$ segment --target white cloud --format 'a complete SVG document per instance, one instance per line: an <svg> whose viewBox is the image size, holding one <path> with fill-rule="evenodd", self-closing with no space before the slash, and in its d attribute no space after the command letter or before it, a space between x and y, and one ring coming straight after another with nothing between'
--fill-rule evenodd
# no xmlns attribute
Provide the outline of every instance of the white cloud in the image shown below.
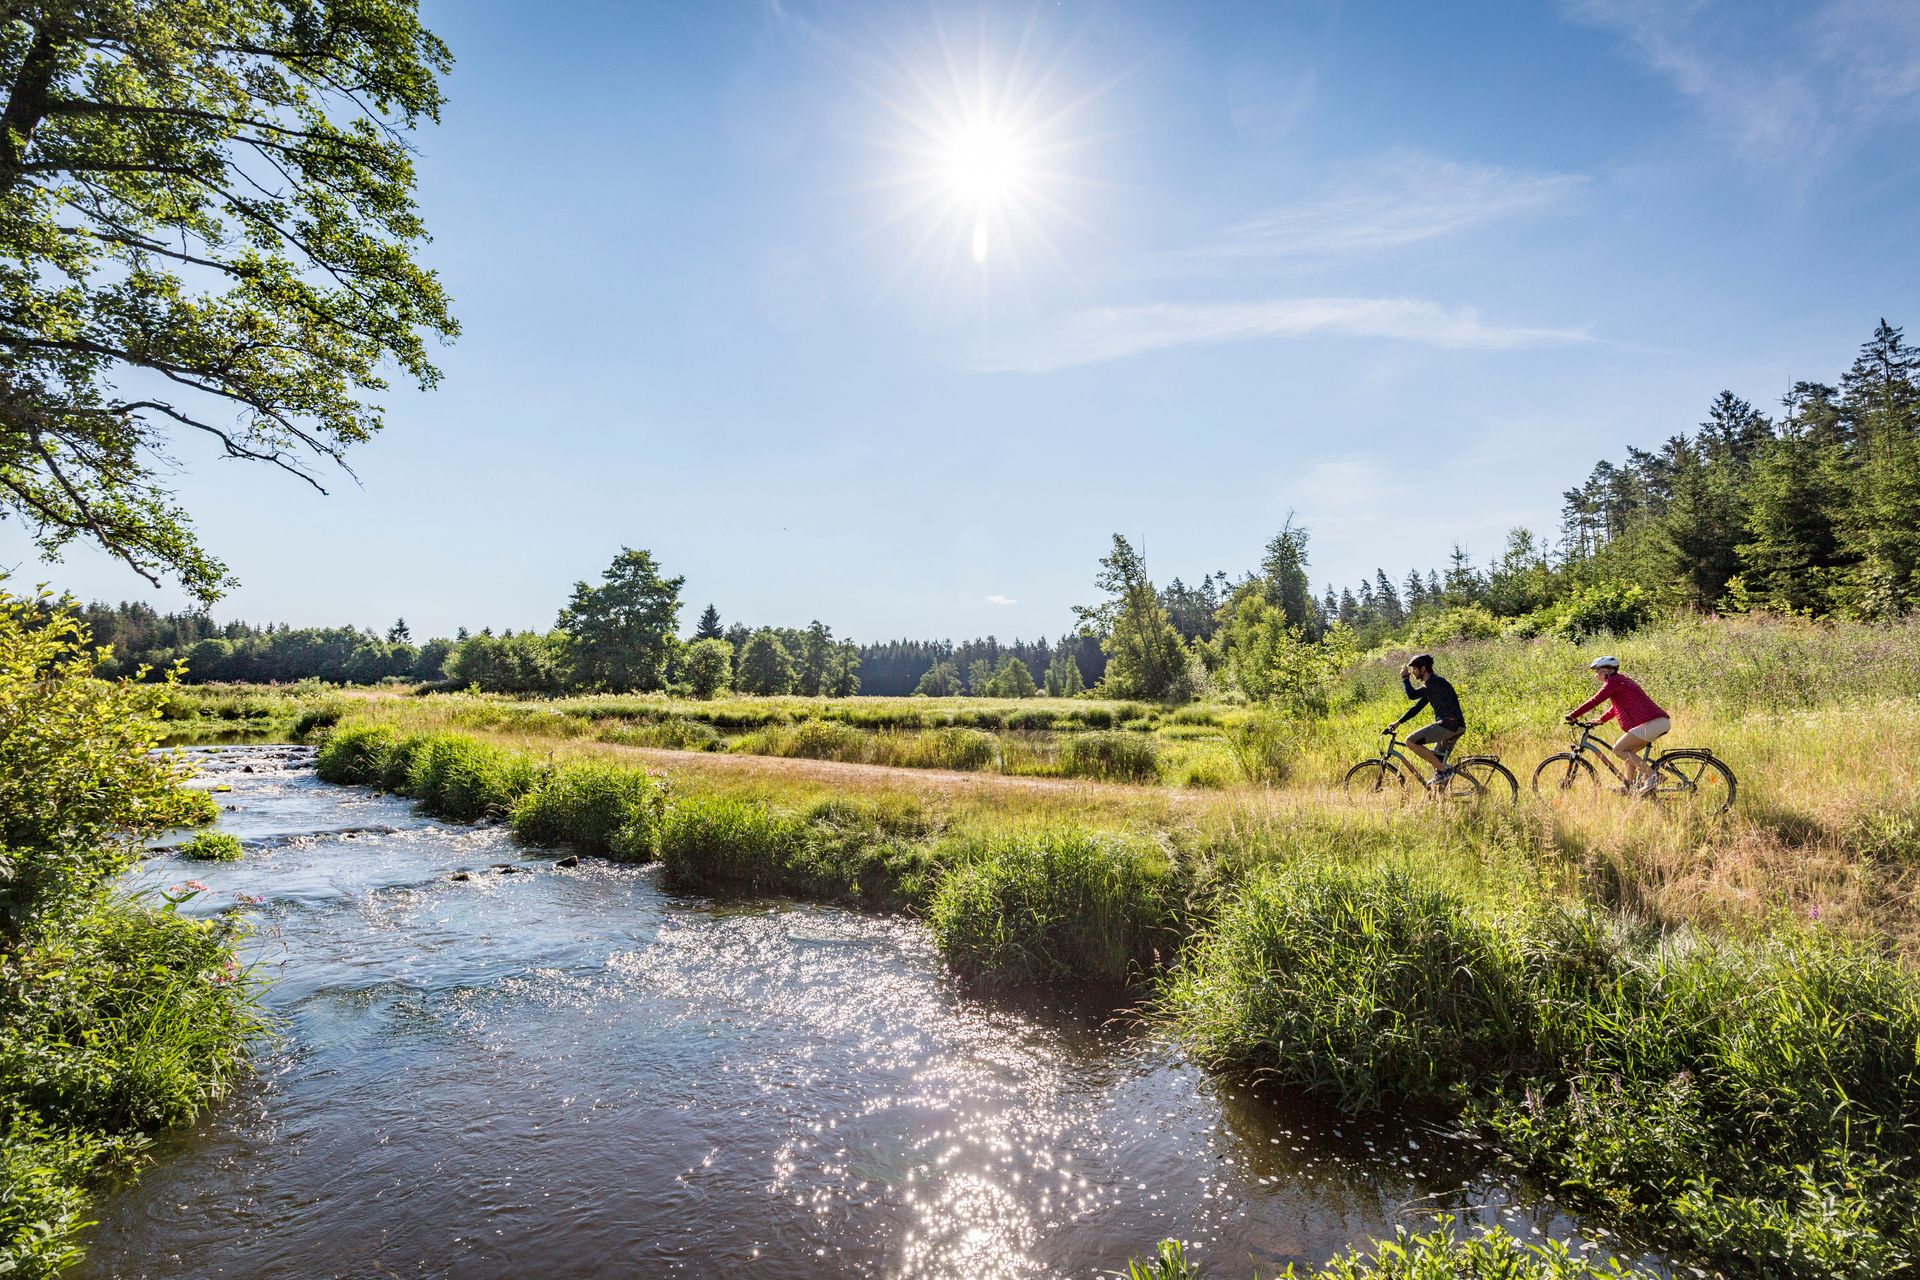
<svg viewBox="0 0 1920 1280"><path fill-rule="evenodd" d="M1789 9L1785 15L1759 11L1748 1L1678 5L1662 0L1571 0L1567 9L1574 19L1618 32L1640 59L1697 103L1712 127L1753 154L1801 161L1820 158L1857 133L1920 108L1920 6L1909 0L1830 0Z"/></svg>
<svg viewBox="0 0 1920 1280"><path fill-rule="evenodd" d="M1516 172L1491 166L1451 162L1414 152L1397 152L1338 179L1306 200L1266 211L1229 229L1219 242L1183 256L1194 257L1317 257L1394 249L1442 237L1501 220L1540 213L1561 205L1587 184L1585 175Z"/></svg>
<svg viewBox="0 0 1920 1280"><path fill-rule="evenodd" d="M997 606L1011 606L1019 603L1016 599L1000 594L990 594L985 597L985 602Z"/></svg>
<svg viewBox="0 0 1920 1280"><path fill-rule="evenodd" d="M1111 360L1162 349L1270 338L1296 339L1319 335L1388 338L1451 348L1504 349L1527 345L1586 341L1590 335L1576 330L1497 326L1483 323L1474 309L1405 298L1284 298L1242 303L1161 303L1087 309L1016 343L1003 343L981 351L970 365L977 372L1039 372Z"/></svg>

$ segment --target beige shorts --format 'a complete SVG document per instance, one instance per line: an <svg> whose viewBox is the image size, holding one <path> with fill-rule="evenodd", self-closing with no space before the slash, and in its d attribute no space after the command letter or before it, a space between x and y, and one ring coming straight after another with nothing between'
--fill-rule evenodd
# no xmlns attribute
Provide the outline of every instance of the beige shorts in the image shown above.
<svg viewBox="0 0 1920 1280"><path fill-rule="evenodd" d="M1630 728L1614 745L1616 751L1627 747L1629 738L1635 739L1638 744L1649 744L1670 731L1671 725L1670 718L1662 716Z"/></svg>

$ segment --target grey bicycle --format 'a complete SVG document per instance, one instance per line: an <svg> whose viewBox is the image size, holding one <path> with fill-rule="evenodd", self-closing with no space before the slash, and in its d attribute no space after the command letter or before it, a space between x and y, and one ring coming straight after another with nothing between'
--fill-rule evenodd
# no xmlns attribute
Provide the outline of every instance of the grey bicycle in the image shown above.
<svg viewBox="0 0 1920 1280"><path fill-rule="evenodd" d="M1704 813L1719 814L1730 810L1737 792L1737 778L1728 765L1706 748L1677 748L1653 755L1651 743L1640 753L1654 771L1652 785L1635 789L1622 769L1615 764L1610 748L1595 735L1599 721L1572 721L1579 733L1567 751L1549 756L1536 767L1531 781L1534 793L1547 801L1563 801L1599 793L1604 787L1618 793L1634 793L1665 804L1695 808ZM1596 757L1612 777L1612 784L1604 784L1592 762Z"/></svg>
<svg viewBox="0 0 1920 1280"><path fill-rule="evenodd" d="M1519 791L1517 779L1494 755L1468 755L1450 763L1429 779L1412 757L1402 751L1397 725L1382 731L1388 740L1380 755L1358 762L1347 771L1342 783L1345 793L1358 797L1405 796L1409 777L1435 798L1454 802L1517 801Z"/></svg>

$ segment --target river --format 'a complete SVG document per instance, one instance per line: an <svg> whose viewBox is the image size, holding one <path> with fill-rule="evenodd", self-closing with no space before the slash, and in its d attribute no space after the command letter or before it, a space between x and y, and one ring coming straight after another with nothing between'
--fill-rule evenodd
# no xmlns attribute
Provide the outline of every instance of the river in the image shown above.
<svg viewBox="0 0 1920 1280"><path fill-rule="evenodd" d="M1239 1277L1325 1257L1441 1211L1592 1247L1554 1207L1428 1125L1350 1123L1213 1079L1132 1022L1056 1000L984 999L957 986L917 922L786 903L720 904L662 893L653 869L586 860L570 870L491 827L457 827L416 815L404 800L318 783L304 749L252 746L196 751L248 856L237 864L193 864L162 853L140 871L147 885L205 884L185 911L243 911L255 927L250 950L281 1034L258 1052L259 1074L193 1131L165 1139L138 1185L105 1199L79 1277L459 1277L463 1280L596 1280L659 1273L766 1276L1033 1277L1102 1274L1170 1235L1186 1240L1212 1275Z"/></svg>

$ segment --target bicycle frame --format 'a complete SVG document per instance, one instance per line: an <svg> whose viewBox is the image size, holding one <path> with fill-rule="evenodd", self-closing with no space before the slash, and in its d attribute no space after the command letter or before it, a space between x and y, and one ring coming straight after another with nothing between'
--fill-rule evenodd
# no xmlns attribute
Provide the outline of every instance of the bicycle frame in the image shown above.
<svg viewBox="0 0 1920 1280"><path fill-rule="evenodd" d="M1414 780L1425 787L1432 779L1423 773L1414 757L1402 751L1397 725L1386 732L1388 740L1386 747L1378 758L1384 763L1395 763L1404 767ZM1442 758L1448 761L1451 768L1450 752L1453 744L1449 743L1447 754L1442 754Z"/></svg>
<svg viewBox="0 0 1920 1280"><path fill-rule="evenodd" d="M1615 763L1615 757L1610 745L1595 736L1599 722L1575 721L1576 725L1581 731L1577 740L1570 744L1569 750L1576 757L1590 754L1597 757L1617 782L1626 785L1629 781L1625 773ZM1648 743L1637 753L1652 767L1656 762L1652 744Z"/></svg>

